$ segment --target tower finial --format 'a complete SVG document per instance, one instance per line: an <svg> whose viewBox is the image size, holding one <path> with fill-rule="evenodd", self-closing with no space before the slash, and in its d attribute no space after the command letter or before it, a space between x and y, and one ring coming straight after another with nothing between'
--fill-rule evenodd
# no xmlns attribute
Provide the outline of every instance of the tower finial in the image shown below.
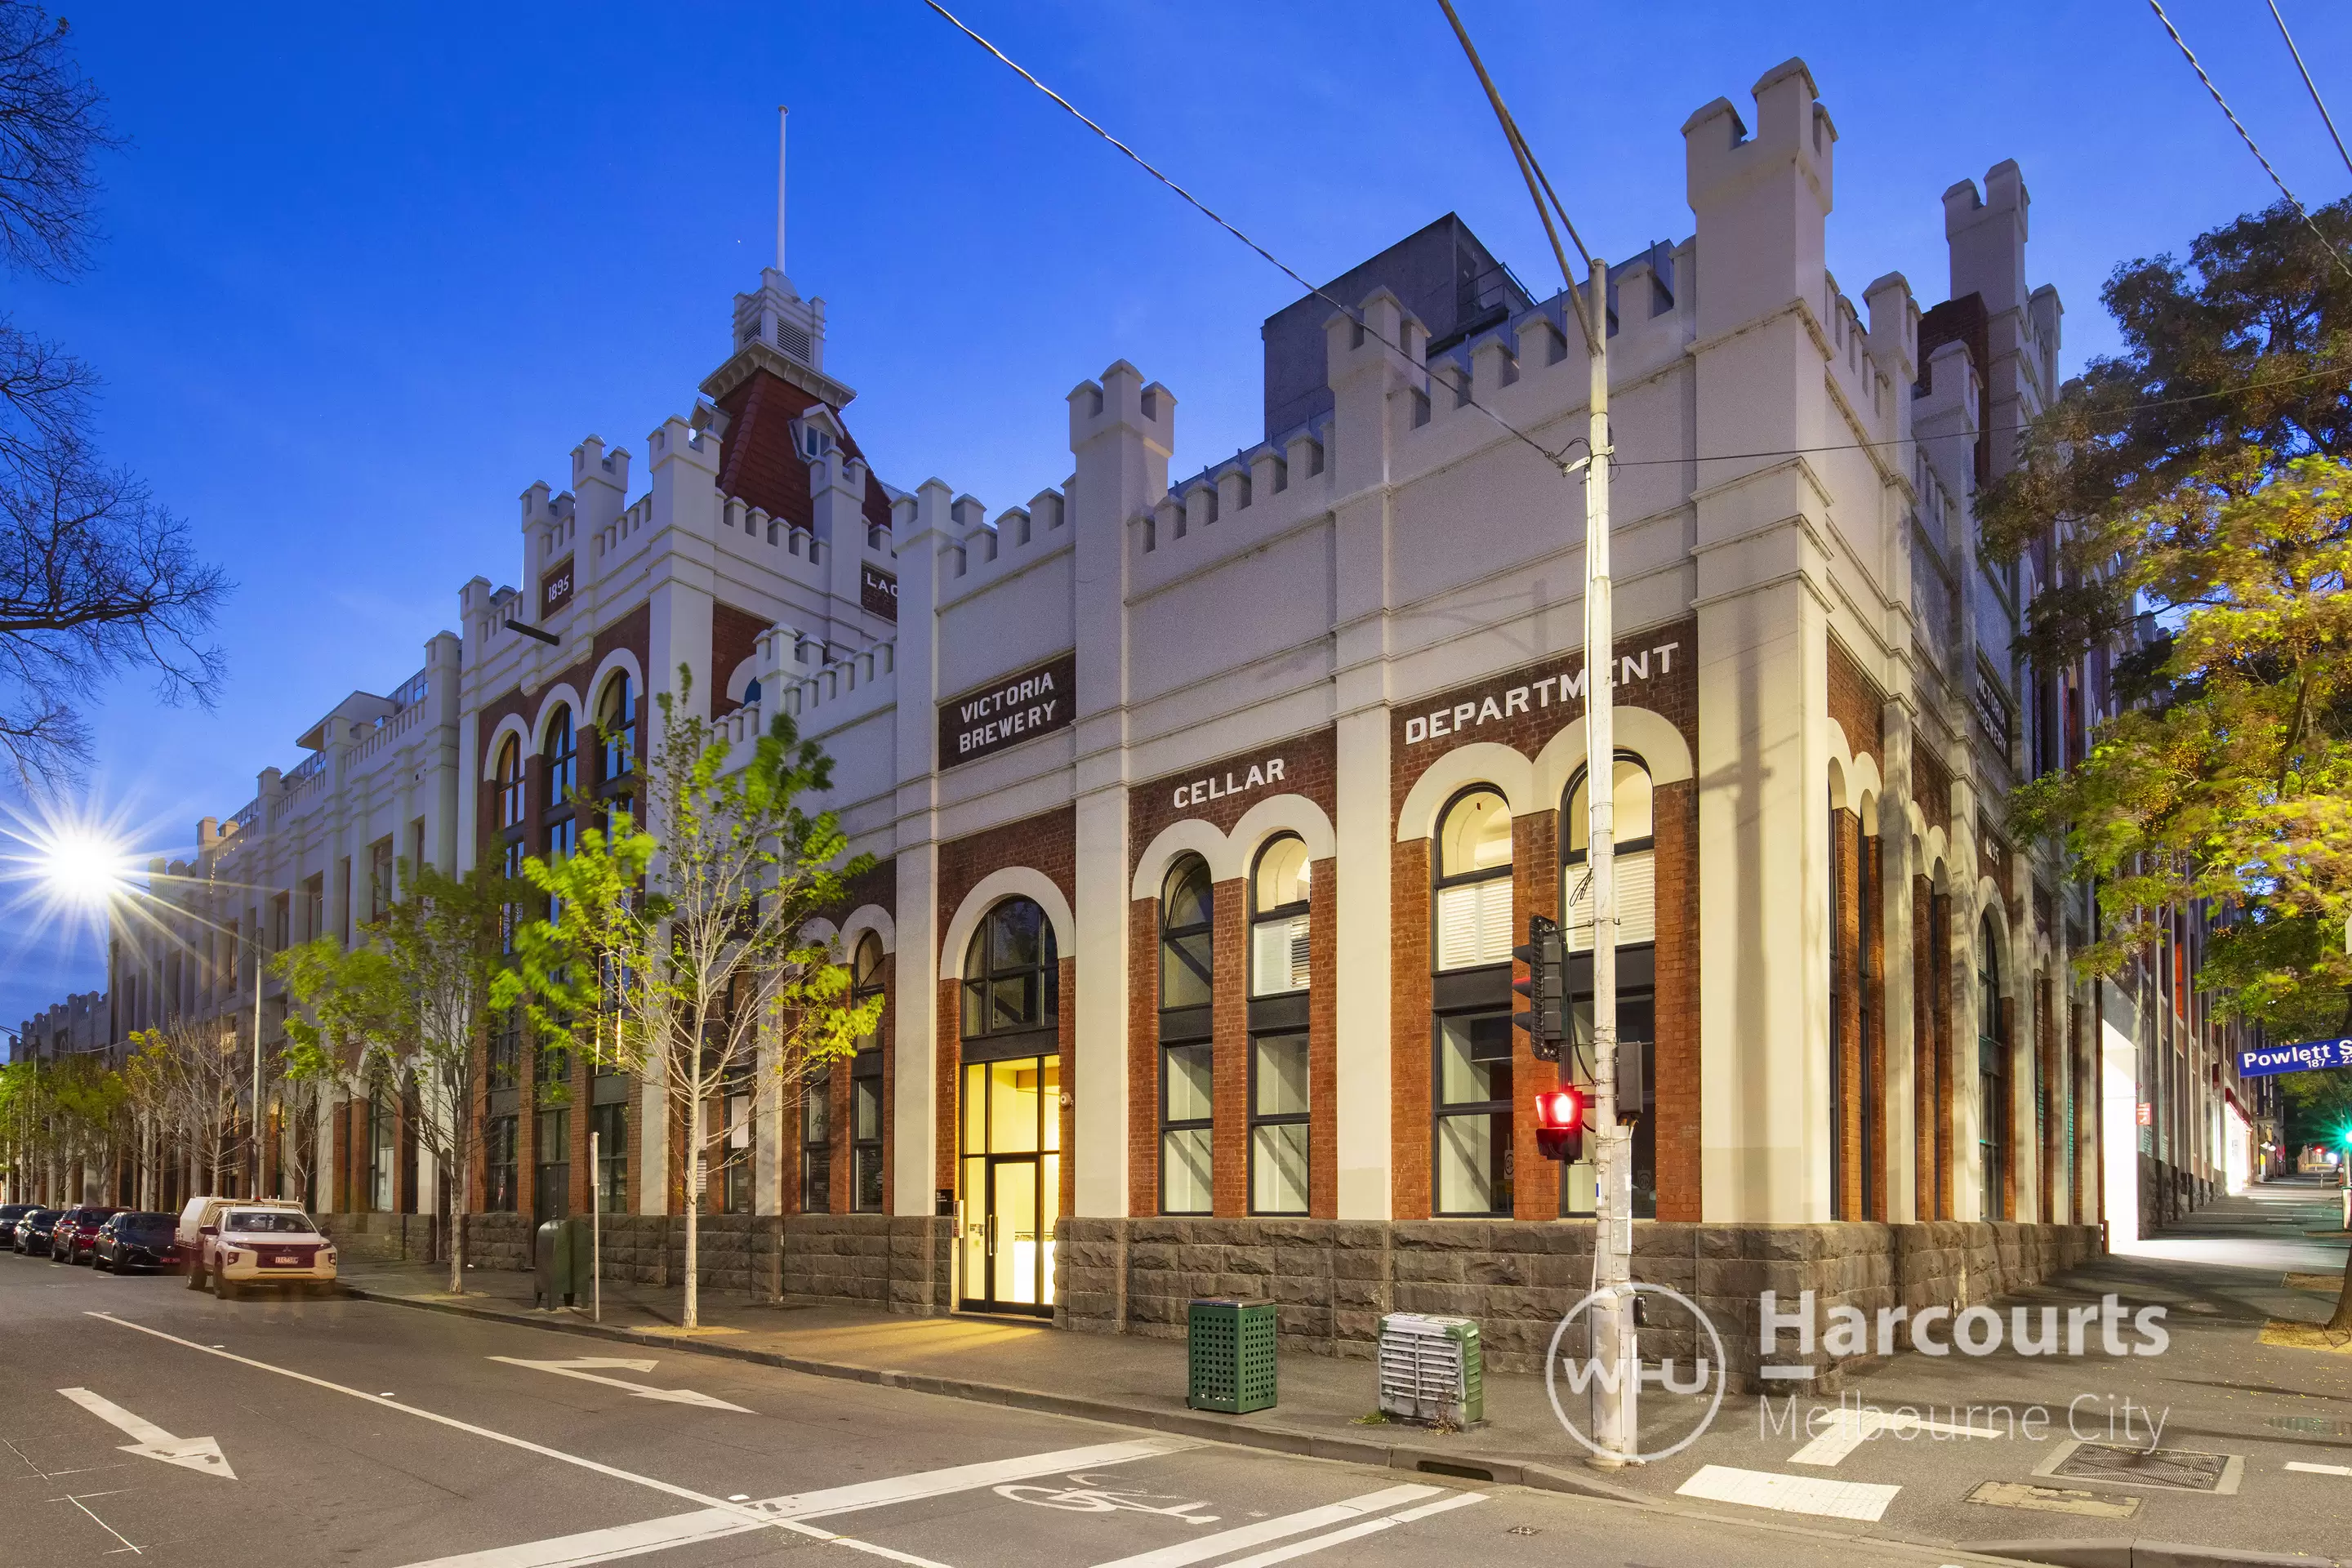
<svg viewBox="0 0 2352 1568"><path fill-rule="evenodd" d="M779 104L779 142L777 192L775 268L780 272L784 271L786 263L786 123L788 117L788 107Z"/></svg>

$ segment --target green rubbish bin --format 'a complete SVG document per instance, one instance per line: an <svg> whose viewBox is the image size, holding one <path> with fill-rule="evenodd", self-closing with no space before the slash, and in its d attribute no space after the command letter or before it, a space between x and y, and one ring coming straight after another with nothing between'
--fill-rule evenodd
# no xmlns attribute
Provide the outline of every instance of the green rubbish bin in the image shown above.
<svg viewBox="0 0 2352 1568"><path fill-rule="evenodd" d="M1241 1415L1274 1406L1276 1403L1276 1310L1273 1302L1219 1299L1193 1299L1188 1305L1188 1407Z"/></svg>

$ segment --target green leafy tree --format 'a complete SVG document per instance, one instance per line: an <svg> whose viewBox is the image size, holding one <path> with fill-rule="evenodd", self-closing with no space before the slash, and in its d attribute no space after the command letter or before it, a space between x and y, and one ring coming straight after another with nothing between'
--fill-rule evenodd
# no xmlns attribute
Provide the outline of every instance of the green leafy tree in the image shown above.
<svg viewBox="0 0 2352 1568"><path fill-rule="evenodd" d="M2294 214L2277 207L2199 236L2185 264L2165 256L2120 267L2103 292L2126 349L2090 366L2023 435L2021 463L1982 498L1987 541L1998 554L2033 553L2047 570L2023 641L2042 668L2125 647L2110 675L2116 712L2097 726L2086 759L2023 786L2011 805L2021 832L2060 837L2079 869L2098 879L2103 931L2080 958L2087 970L2110 973L2157 940L2162 910L2203 900L2221 916L2199 978L2225 1013L2297 1038L2339 1009L2352 973L2339 936L2352 910L2352 599L2344 592L2352 563L2352 279ZM2352 208L2341 203L2314 216L2329 237L2352 241Z"/></svg>
<svg viewBox="0 0 2352 1568"><path fill-rule="evenodd" d="M524 876L548 898L549 913L518 931L519 968L501 979L497 1005L523 1002L544 1043L657 1085L683 1148L686 1262L682 1322L698 1326L698 1221L708 1184L732 1162L752 1159L751 1131L763 1111L797 1093L812 1074L851 1054L878 1016L879 1002L851 1003L849 973L826 944L803 934L813 917L845 901L847 879L870 867L871 856L842 863L847 842L831 811L810 812L802 801L830 788L831 761L780 714L739 768L724 729L693 711L690 672L681 667L677 694L657 695L661 731L638 777L635 805L613 810L607 826L588 828L571 856L525 861Z"/></svg>
<svg viewBox="0 0 2352 1568"><path fill-rule="evenodd" d="M192 1161L203 1192L219 1193L229 1130L235 1121L238 1092L247 1083L250 1062L230 1022L216 1018L183 1020L129 1035L131 1052L123 1073L129 1102L148 1111L162 1131L167 1146L177 1146Z"/></svg>
<svg viewBox="0 0 2352 1568"><path fill-rule="evenodd" d="M51 1144L49 1131L53 1101L47 1068L38 1058L26 1058L0 1066L0 1169L6 1173L8 1194L13 1201L31 1201L35 1191L47 1191L40 1178L48 1162Z"/></svg>

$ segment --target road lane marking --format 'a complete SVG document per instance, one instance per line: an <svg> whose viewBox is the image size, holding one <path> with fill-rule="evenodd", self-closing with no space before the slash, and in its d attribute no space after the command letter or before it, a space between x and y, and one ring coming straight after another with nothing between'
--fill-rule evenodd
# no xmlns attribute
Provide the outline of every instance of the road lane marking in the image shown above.
<svg viewBox="0 0 2352 1568"><path fill-rule="evenodd" d="M1912 1413L1840 1407L1829 1430L1822 1432L1790 1456L1790 1463L1827 1467L1836 1466L1862 1444L1884 1431L1928 1433L1948 1436L1998 1438L2005 1436L2001 1432L1920 1418Z"/></svg>
<svg viewBox="0 0 2352 1568"><path fill-rule="evenodd" d="M2352 1467L2322 1464L2296 1461L2288 1461L2284 1468L2288 1470L2307 1473L2352 1477Z"/></svg>
<svg viewBox="0 0 2352 1568"><path fill-rule="evenodd" d="M233 1480L237 1479L215 1437L180 1438L84 1387L68 1387L57 1392L134 1439L131 1444L118 1446L121 1451Z"/></svg>
<svg viewBox="0 0 2352 1568"><path fill-rule="evenodd" d="M1263 1568L1382 1531L1397 1525L1486 1500L1486 1494L1473 1492L1460 1494L1381 1518L1373 1519L1223 1564L1220 1568Z"/></svg>
<svg viewBox="0 0 2352 1568"><path fill-rule="evenodd" d="M1756 1471L1708 1464L1676 1489L1677 1495L1776 1510L1874 1521L1879 1521L1900 1487Z"/></svg>
<svg viewBox="0 0 2352 1568"><path fill-rule="evenodd" d="M652 1388L603 1374L603 1369L651 1373L658 1363L655 1359L587 1357L561 1360L531 1360L505 1356L489 1356L493 1362L541 1371L624 1390L635 1397L748 1414L752 1414L745 1407L693 1390Z"/></svg>
<svg viewBox="0 0 2352 1568"><path fill-rule="evenodd" d="M1219 1531L1100 1564L1097 1568L1180 1568L1245 1548L1360 1520L1364 1516L1437 1495L1443 1489L1425 1485L1403 1485L1301 1511Z"/></svg>
<svg viewBox="0 0 2352 1568"><path fill-rule="evenodd" d="M939 1564L835 1533L800 1521L760 1513L749 1505L731 1504L688 1488L630 1471L419 1407L404 1405L316 1376L215 1348L106 1312L89 1310L86 1315L209 1355L362 1401L382 1409L395 1411L561 1462L703 1505L706 1510L723 1513L740 1521L744 1531L769 1526L922 1568L946 1568Z"/></svg>
<svg viewBox="0 0 2352 1568"><path fill-rule="evenodd" d="M1199 1439L1154 1437L971 1464L769 1499L748 1506L762 1511L762 1520L898 1561L919 1564L926 1561L834 1535L804 1522L811 1518L972 1490L1003 1481L1152 1458L1201 1446ZM729 1511L709 1510L410 1564L408 1568L574 1568L749 1532L761 1525L745 1521L740 1509Z"/></svg>

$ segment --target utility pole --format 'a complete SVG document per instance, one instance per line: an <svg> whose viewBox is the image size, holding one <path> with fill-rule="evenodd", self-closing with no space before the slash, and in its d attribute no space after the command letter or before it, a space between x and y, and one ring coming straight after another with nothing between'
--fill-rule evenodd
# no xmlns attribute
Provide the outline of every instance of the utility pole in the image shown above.
<svg viewBox="0 0 2352 1568"><path fill-rule="evenodd" d="M257 910L252 931L254 1002L252 1024L252 1093L251 1123L253 1168L250 1195L257 1200L264 1195L261 1190L264 1165L262 1149L264 1107L262 1100L262 1005L264 951L259 917Z"/></svg>
<svg viewBox="0 0 2352 1568"><path fill-rule="evenodd" d="M1595 1289L1588 1317L1593 1359L1614 1371L1593 1384L1594 1465L1613 1468L1632 1461L1638 1445L1638 1352L1631 1289L1631 1143L1617 1110L1616 888L1613 859L1613 615L1610 557L1610 463L1607 266L1595 256L1589 260L1589 300L1585 313L1590 356L1588 451L1584 462L1586 512L1585 563L1586 781L1588 805L1588 868L1592 885L1592 1039L1596 1121Z"/></svg>

